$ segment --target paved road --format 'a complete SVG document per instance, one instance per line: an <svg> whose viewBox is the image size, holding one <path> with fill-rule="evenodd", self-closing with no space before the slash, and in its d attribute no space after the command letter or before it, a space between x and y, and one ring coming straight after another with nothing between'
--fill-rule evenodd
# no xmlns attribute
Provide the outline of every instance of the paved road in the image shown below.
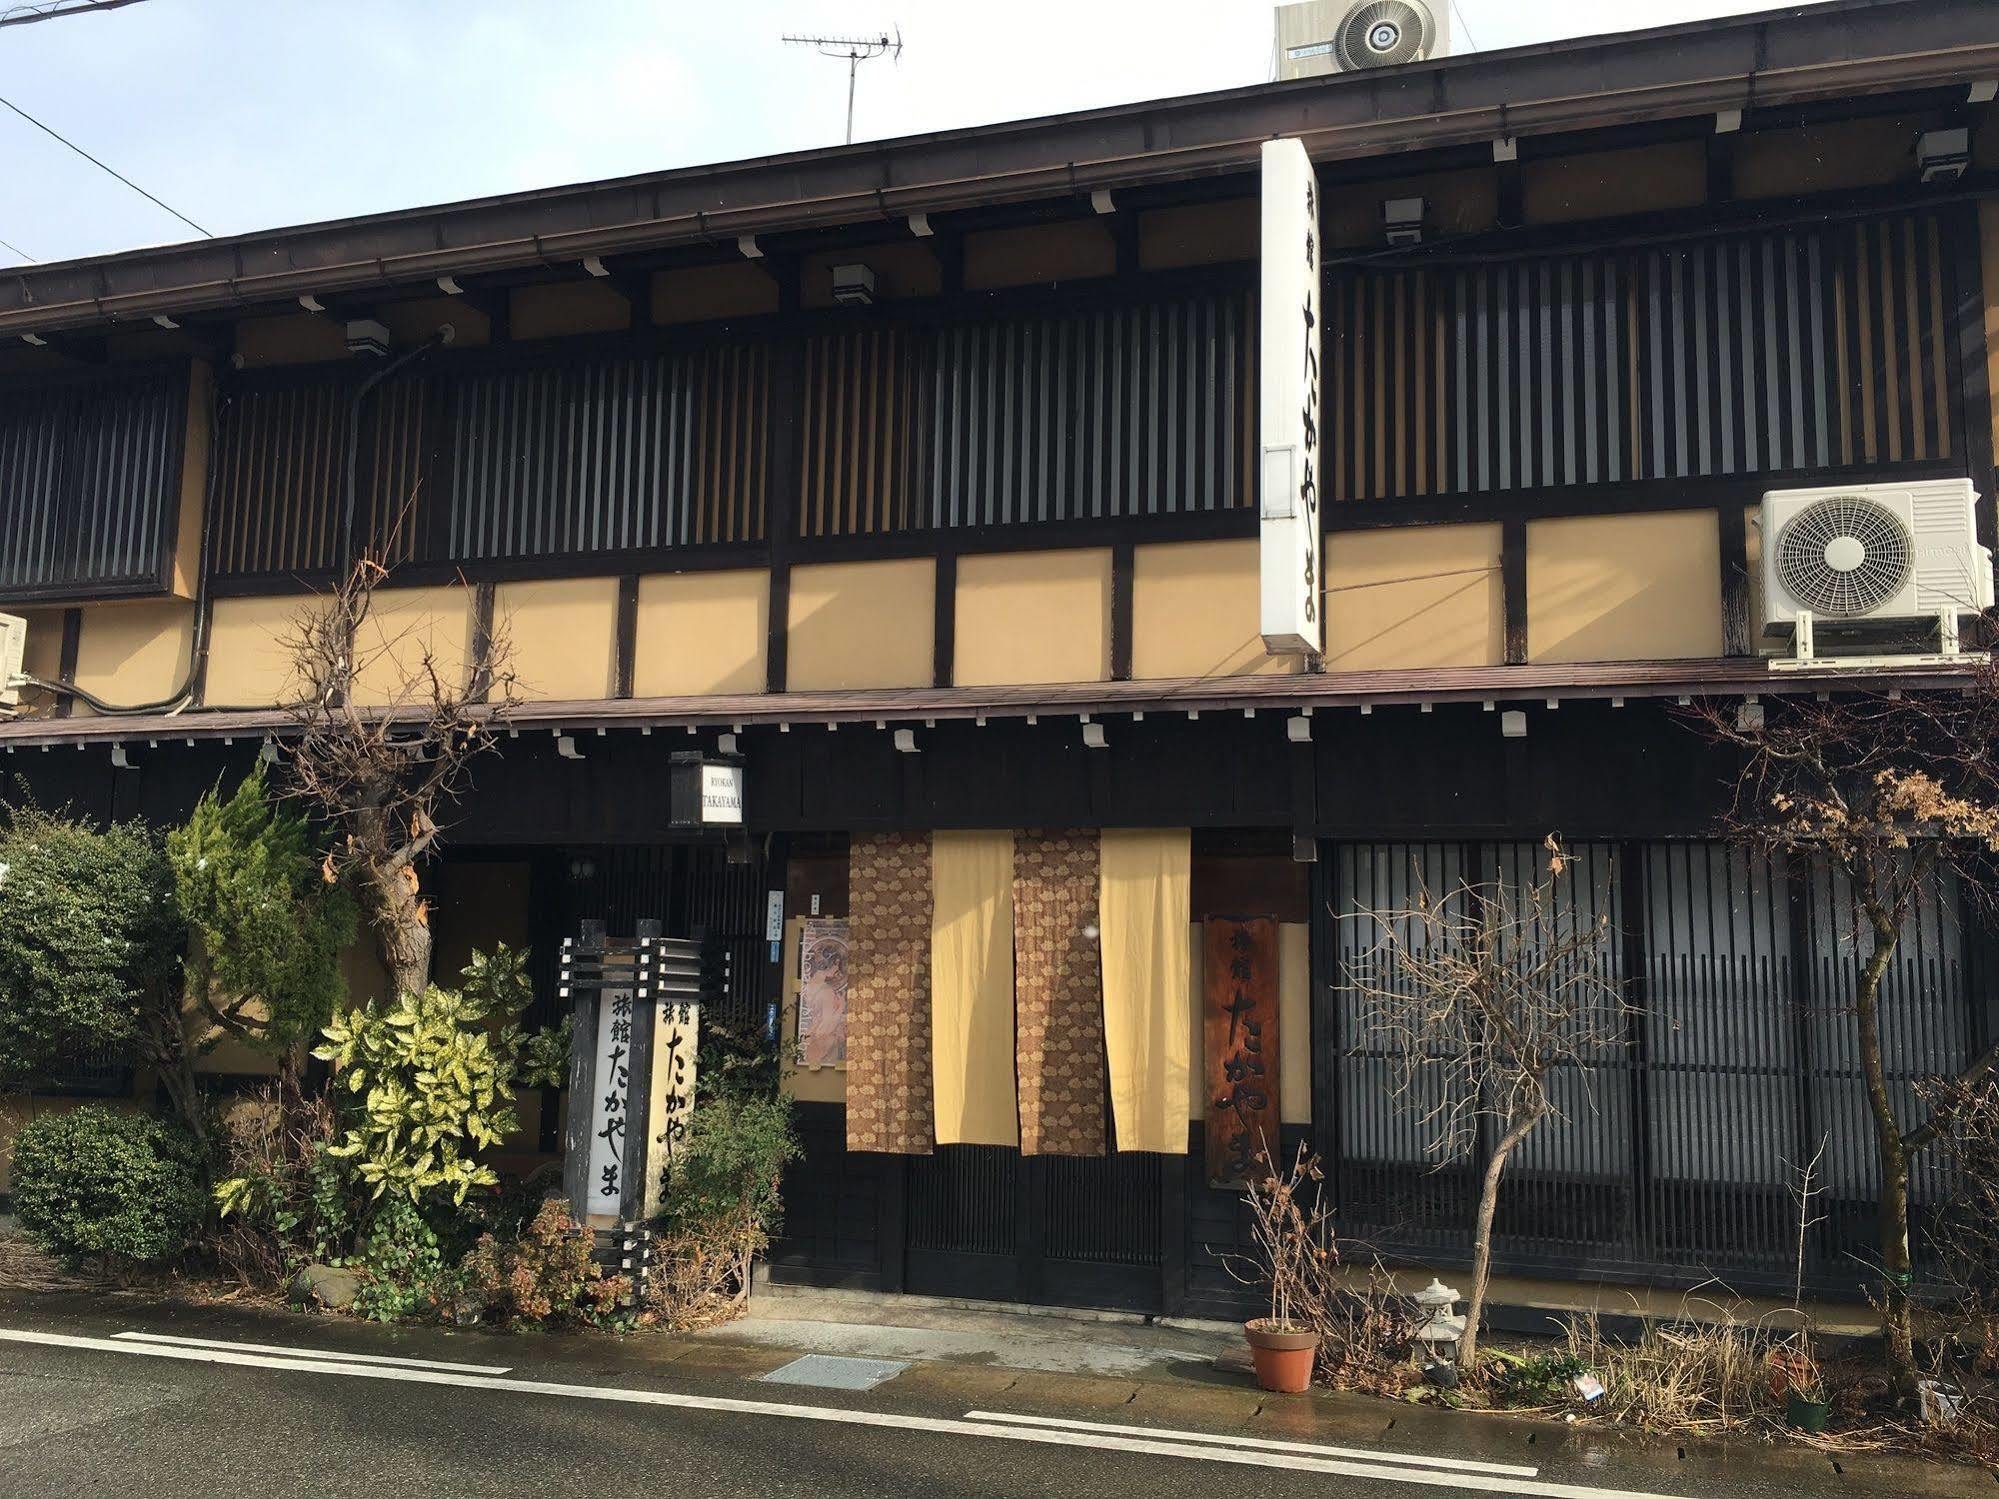
<svg viewBox="0 0 1999 1499"><path fill-rule="evenodd" d="M1168 1426L1141 1407L1089 1408L1018 1385L995 1399L992 1371L920 1367L865 1393L776 1384L755 1378L778 1361L769 1352L658 1340L393 1333L344 1323L171 1312L139 1305L0 1301L0 1496L366 1495L373 1499L498 1495L929 1496L1131 1495L1344 1496L1366 1499L1485 1493L1611 1499L1637 1494L1732 1499L1864 1492L1819 1461L1728 1476L1605 1457L1600 1450L1538 1453L1515 1441L1468 1449L1407 1428L1405 1440L1360 1441L1330 1430L1313 1404L1284 1407L1252 1438L1237 1427Z"/></svg>

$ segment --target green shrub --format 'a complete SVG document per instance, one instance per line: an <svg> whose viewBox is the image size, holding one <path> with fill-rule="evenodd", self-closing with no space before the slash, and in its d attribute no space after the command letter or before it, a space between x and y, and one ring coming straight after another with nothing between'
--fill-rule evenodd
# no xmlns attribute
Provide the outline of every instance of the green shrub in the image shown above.
<svg viewBox="0 0 1999 1499"><path fill-rule="evenodd" d="M145 1024L175 992L186 935L173 899L171 875L158 840L140 824L115 824L103 831L32 808L15 808L0 829L0 1086L22 1086L44 1079L83 1049L130 1052L140 1041Z"/></svg>
<svg viewBox="0 0 1999 1499"><path fill-rule="evenodd" d="M163 1120L88 1106L72 1112L42 1116L28 1123L15 1142L11 1186L14 1213L23 1229L41 1248L69 1260L98 1257L134 1264L159 1264L183 1252L201 1229L206 1209L198 1148L184 1130Z"/></svg>
<svg viewBox="0 0 1999 1499"><path fill-rule="evenodd" d="M400 1321L432 1313L449 1293L452 1279L447 1273L438 1236L412 1203L400 1197L388 1198L374 1219L360 1255L361 1282L353 1306L358 1315L382 1322Z"/></svg>
<svg viewBox="0 0 1999 1499"><path fill-rule="evenodd" d="M165 845L177 902L195 939L189 995L215 1029L207 1044L228 1036L268 1052L281 1052L312 1036L330 1019L345 991L339 956L354 934L354 906L344 890L327 885L305 821L272 802L260 762L226 800L216 789L203 796L185 825L168 833Z"/></svg>
<svg viewBox="0 0 1999 1499"><path fill-rule="evenodd" d="M486 1022L494 1012L517 1013L529 992L521 955L500 947L490 956L476 953L459 989L430 988L387 1005L372 1004L336 1016L323 1032L325 1041L312 1055L332 1064L343 1133L326 1154L344 1163L372 1202L391 1195L418 1205L441 1200L462 1207L470 1191L495 1187L497 1174L473 1156L496 1145L516 1127L512 1085L521 1043L518 1030L510 1025L494 1033Z"/></svg>
<svg viewBox="0 0 1999 1499"><path fill-rule="evenodd" d="M787 1099L724 1093L698 1105L689 1117L688 1129L671 1162L665 1219L674 1231L701 1230L719 1226L752 1225L766 1235L776 1232L781 1222L780 1184L785 1165L800 1154Z"/></svg>

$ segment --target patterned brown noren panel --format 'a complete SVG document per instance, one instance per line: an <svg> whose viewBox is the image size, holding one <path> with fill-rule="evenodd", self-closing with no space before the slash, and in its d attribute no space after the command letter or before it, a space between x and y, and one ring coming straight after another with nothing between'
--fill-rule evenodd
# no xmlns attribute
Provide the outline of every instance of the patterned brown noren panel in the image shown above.
<svg viewBox="0 0 1999 1499"><path fill-rule="evenodd" d="M1021 1148L1024 1154L1101 1155L1106 1152L1105 1089L1106 1067L1098 943L1099 847L1095 831L1027 831L1015 837L1014 904L1016 1043Z"/></svg>
<svg viewBox="0 0 1999 1499"><path fill-rule="evenodd" d="M934 1127L930 986L932 903L930 838L926 832L855 835L850 846L848 1015L847 1142L850 1151L927 1155L934 1151Z"/></svg>

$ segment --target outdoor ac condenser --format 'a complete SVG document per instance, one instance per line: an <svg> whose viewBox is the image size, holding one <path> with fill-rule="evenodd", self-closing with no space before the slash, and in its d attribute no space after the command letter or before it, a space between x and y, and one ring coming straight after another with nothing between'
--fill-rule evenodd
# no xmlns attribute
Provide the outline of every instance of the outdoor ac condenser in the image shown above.
<svg viewBox="0 0 1999 1499"><path fill-rule="evenodd" d="M1976 494L1969 478L1775 491L1764 495L1760 521L1765 635L1793 634L1800 656L1811 656L1814 633L1825 628L1887 626L1938 627L1944 651L1955 651L1958 619L1990 609L1994 603L1993 556L1976 540Z"/></svg>
<svg viewBox="0 0 1999 1499"><path fill-rule="evenodd" d="M23 679L25 655L26 621L18 616L0 614L0 708L18 707Z"/></svg>

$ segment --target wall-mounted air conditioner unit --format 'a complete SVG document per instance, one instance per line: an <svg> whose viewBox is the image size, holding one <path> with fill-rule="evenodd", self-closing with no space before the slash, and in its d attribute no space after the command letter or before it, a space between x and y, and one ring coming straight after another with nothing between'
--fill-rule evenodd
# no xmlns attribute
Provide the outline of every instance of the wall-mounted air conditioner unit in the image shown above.
<svg viewBox="0 0 1999 1499"><path fill-rule="evenodd" d="M16 616L0 614L0 709L19 706L24 673L26 621Z"/></svg>
<svg viewBox="0 0 1999 1499"><path fill-rule="evenodd" d="M1303 0L1276 7L1277 76L1285 80L1420 61L1449 55L1449 0Z"/></svg>
<svg viewBox="0 0 1999 1499"><path fill-rule="evenodd" d="M1795 658L1808 660L1832 640L1905 642L1933 627L1939 651L1956 653L1959 618L1989 610L1994 603L1993 556L1976 539L1976 494L1968 478L1777 491L1764 495L1760 522L1765 636L1791 635Z"/></svg>

